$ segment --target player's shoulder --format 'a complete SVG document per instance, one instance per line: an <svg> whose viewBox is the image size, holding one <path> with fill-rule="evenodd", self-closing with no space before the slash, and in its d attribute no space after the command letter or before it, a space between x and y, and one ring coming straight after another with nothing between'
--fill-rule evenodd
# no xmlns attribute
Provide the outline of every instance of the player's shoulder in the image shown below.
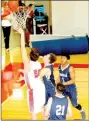
<svg viewBox="0 0 89 121"><path fill-rule="evenodd" d="M48 68L44 68L42 69L44 72L46 76L48 74L51 75L51 70Z"/></svg>
<svg viewBox="0 0 89 121"><path fill-rule="evenodd" d="M36 61L36 64L40 65L42 64L38 61Z"/></svg>
<svg viewBox="0 0 89 121"><path fill-rule="evenodd" d="M41 68L41 63L38 61L36 61L36 65L40 68Z"/></svg>
<svg viewBox="0 0 89 121"><path fill-rule="evenodd" d="M71 64L69 67L69 71L74 71L74 68Z"/></svg>
<svg viewBox="0 0 89 121"><path fill-rule="evenodd" d="M70 64L69 63L69 68L73 68L71 69L75 68Z"/></svg>

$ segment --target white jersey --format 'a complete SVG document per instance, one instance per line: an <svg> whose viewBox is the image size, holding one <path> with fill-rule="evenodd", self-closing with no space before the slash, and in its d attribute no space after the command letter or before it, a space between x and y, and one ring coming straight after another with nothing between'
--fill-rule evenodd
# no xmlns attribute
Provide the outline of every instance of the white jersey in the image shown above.
<svg viewBox="0 0 89 121"><path fill-rule="evenodd" d="M36 90L36 87L34 86L38 85L38 82L39 84L41 80L40 79L40 75L41 65L38 61L34 62L35 61L30 61L29 67L30 69L28 70L30 70L27 75L28 75L28 78L29 84L32 89L35 88ZM27 79L24 80L27 81Z"/></svg>
<svg viewBox="0 0 89 121"><path fill-rule="evenodd" d="M6 19L4 20L2 20L2 25L3 27L7 27L11 26L11 23L8 19L8 17L6 21ZM5 14L4 13L4 8L2 6L1 11L1 15ZM8 16L10 16L9 14Z"/></svg>
<svg viewBox="0 0 89 121"><path fill-rule="evenodd" d="M32 93L33 99L32 101L31 98L29 86L28 89L27 93L28 97L28 101L29 109L31 109L31 107L34 107L34 113L39 113L44 105L45 103L45 86L43 82L40 78L40 74L41 64L40 63L36 61L37 62L31 61L30 60L29 69L30 71L24 75L27 75L25 77L25 81L27 85L29 84L31 89L33 90L33 95Z"/></svg>

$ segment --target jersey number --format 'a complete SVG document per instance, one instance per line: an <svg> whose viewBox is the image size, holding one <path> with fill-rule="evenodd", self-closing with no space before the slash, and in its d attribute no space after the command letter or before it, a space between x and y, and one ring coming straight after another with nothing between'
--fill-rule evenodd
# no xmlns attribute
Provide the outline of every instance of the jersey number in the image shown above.
<svg viewBox="0 0 89 121"><path fill-rule="evenodd" d="M34 74L35 78L38 78L40 74L40 70L34 70Z"/></svg>
<svg viewBox="0 0 89 121"><path fill-rule="evenodd" d="M56 108L56 113L57 117L59 115L64 115L65 106L57 105Z"/></svg>

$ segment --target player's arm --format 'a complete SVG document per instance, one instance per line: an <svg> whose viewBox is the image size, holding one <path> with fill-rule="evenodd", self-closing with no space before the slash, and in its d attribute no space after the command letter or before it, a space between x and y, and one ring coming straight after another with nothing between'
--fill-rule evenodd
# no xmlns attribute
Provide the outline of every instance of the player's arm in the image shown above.
<svg viewBox="0 0 89 121"><path fill-rule="evenodd" d="M70 85L75 83L75 71L73 67L72 66L69 68L69 72L70 74L71 80L67 81L69 82L64 82L63 85Z"/></svg>
<svg viewBox="0 0 89 121"><path fill-rule="evenodd" d="M18 31L21 35L21 48L22 58L24 65L24 71L27 72L29 68L29 61L25 47L25 36L24 31L21 27Z"/></svg>
<svg viewBox="0 0 89 121"><path fill-rule="evenodd" d="M40 77L42 80L43 76L47 75L49 78L51 74L51 72L49 68L43 68L40 72Z"/></svg>
<svg viewBox="0 0 89 121"><path fill-rule="evenodd" d="M60 74L59 71L56 78L55 76L56 84L60 83Z"/></svg>
<svg viewBox="0 0 89 121"><path fill-rule="evenodd" d="M50 113L52 102L52 98L53 97L49 98L47 105L46 104L45 109L44 116L47 121L50 115Z"/></svg>
<svg viewBox="0 0 89 121"><path fill-rule="evenodd" d="M60 66L59 64L58 71L56 80L56 84L60 83L60 74L59 70Z"/></svg>
<svg viewBox="0 0 89 121"><path fill-rule="evenodd" d="M65 116L68 118L72 117L72 112L70 104L68 103L67 115Z"/></svg>

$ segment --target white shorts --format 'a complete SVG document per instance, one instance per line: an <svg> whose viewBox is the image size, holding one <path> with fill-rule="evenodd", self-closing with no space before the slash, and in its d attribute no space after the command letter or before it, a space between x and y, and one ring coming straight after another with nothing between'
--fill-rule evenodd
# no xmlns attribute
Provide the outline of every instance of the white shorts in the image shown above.
<svg viewBox="0 0 89 121"><path fill-rule="evenodd" d="M40 112L41 112L41 110L45 103L45 86L43 82L39 80L38 82L38 79L34 86L32 90L28 90L28 103L30 110L30 112L34 112L36 114Z"/></svg>

